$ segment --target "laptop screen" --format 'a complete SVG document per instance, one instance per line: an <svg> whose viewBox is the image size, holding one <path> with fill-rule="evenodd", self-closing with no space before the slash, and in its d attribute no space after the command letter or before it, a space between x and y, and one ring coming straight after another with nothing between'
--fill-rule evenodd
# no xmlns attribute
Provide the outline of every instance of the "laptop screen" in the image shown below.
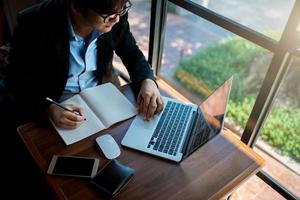
<svg viewBox="0 0 300 200"><path fill-rule="evenodd" d="M193 128L185 156L189 155L205 143L221 132L222 127L223 128L228 101L230 93L231 85L232 81L232 77L227 80L218 88L203 102L199 106L197 118L195 121L195 124Z"/></svg>

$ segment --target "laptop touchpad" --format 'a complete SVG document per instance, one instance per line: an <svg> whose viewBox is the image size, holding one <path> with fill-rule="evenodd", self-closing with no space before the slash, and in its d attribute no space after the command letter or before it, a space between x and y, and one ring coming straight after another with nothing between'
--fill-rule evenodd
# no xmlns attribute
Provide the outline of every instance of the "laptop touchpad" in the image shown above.
<svg viewBox="0 0 300 200"><path fill-rule="evenodd" d="M154 128L158 122L159 118L159 116L155 115L154 118L149 121L146 121L144 120L142 115L137 115L135 120L133 122L135 127L140 127L144 129L147 129L154 130Z"/></svg>

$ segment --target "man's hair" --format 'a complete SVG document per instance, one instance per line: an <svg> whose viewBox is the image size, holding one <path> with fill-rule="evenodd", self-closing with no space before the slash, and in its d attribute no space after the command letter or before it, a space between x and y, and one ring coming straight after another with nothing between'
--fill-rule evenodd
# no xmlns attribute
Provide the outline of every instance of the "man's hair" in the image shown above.
<svg viewBox="0 0 300 200"><path fill-rule="evenodd" d="M121 10L124 6L128 0L69 0L74 6L75 9L83 14L84 14L90 9L102 14L112 14Z"/></svg>

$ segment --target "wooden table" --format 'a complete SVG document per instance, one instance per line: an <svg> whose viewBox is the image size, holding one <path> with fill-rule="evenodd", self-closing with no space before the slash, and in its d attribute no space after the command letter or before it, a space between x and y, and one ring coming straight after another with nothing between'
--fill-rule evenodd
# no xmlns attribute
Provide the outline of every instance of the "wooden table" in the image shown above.
<svg viewBox="0 0 300 200"><path fill-rule="evenodd" d="M156 157L121 146L121 154L118 160L135 169L135 173L133 178L126 187L115 199L129 200L138 199L148 200L159 199L219 199L227 195L234 190L237 186L259 170L265 161L258 154L239 140L234 137L232 133L228 131L224 131L224 133L220 134L179 164ZM97 133L77 143L67 146L52 127L41 127L32 123L23 125L18 128L19 134L36 163L59 199L106 199L92 187L86 179L68 177L50 176L46 174L47 169L53 154L65 155L90 156L100 158L100 169L104 164L108 162L96 146L95 139L100 135L109 133L114 137L119 145L132 120L130 119L116 125L109 129ZM133 98L130 88L126 86L124 93L128 98Z"/></svg>

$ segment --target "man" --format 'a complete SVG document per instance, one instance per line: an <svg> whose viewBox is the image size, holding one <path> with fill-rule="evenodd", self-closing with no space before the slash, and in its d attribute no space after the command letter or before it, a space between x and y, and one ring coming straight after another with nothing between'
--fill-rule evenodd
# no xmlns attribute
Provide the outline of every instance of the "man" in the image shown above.
<svg viewBox="0 0 300 200"><path fill-rule="evenodd" d="M133 86L139 89L137 101L138 111L143 114L145 120L150 120L155 113L160 113L163 108L163 103L151 69L137 45L135 40L130 32L127 12L131 6L131 2L127 0L47 0L40 4L27 9L21 12L18 17L18 24L14 33L9 71L4 84L14 95L23 119L39 118L46 113L56 125L65 128L75 128L81 125L84 119L84 113L79 105L66 105L66 107L81 114L81 116L76 115L72 112L65 111L57 106L46 101L46 96L59 101L86 88L95 86L108 81L115 82L112 64L113 52L119 56L129 72Z"/></svg>

